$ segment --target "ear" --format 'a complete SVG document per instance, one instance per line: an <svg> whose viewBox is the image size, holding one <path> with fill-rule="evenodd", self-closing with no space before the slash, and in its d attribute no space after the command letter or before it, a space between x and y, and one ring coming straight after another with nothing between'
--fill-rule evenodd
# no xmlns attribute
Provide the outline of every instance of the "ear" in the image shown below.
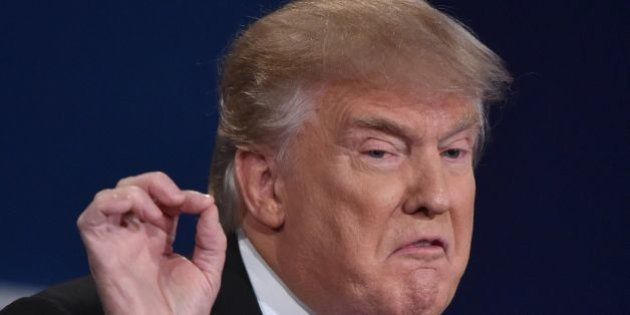
<svg viewBox="0 0 630 315"><path fill-rule="evenodd" d="M276 187L277 175L273 171L273 159L269 156L259 153L238 148L235 157L235 173L243 201L248 213L258 220L262 224L272 229L280 229L284 223L285 214L280 201L276 193Z"/></svg>

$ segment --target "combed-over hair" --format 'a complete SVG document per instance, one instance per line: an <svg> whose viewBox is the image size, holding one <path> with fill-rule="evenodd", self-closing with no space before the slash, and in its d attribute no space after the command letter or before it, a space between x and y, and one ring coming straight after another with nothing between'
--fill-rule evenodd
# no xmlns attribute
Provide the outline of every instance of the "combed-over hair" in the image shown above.
<svg viewBox="0 0 630 315"><path fill-rule="evenodd" d="M318 87L334 84L362 85L382 89L422 90L456 94L477 99L482 105L498 100L511 80L499 57L480 42L460 23L421 0L298 0L290 3L255 22L237 37L223 61L220 88L220 117L211 171L210 190L214 195L220 211L221 222L227 231L240 225L243 209L234 174L234 159L237 146L265 145L276 150L278 159L282 159L287 145L318 101ZM480 106L480 114L485 118L485 106Z"/></svg>

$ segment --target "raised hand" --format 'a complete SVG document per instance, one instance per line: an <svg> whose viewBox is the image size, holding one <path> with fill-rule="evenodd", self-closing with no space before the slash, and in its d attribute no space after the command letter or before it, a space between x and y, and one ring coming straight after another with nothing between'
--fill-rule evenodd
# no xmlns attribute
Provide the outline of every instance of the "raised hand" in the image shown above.
<svg viewBox="0 0 630 315"><path fill-rule="evenodd" d="M218 212L212 197L191 191L181 191L169 177L161 172L144 174L121 180L115 188L98 192L93 201L80 216L77 223L87 251L90 266L105 312L111 314L209 314L220 287L221 275L225 259L226 239L218 220ZM172 249L178 218L181 213L200 215L197 227L195 249L191 260L174 253Z"/></svg>

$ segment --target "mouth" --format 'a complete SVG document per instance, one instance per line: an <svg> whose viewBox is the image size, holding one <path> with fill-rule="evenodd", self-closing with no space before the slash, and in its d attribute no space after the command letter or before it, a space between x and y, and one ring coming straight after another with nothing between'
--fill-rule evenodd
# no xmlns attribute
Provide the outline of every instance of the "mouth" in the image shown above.
<svg viewBox="0 0 630 315"><path fill-rule="evenodd" d="M406 243L395 250L391 255L396 255L411 256L427 260L437 259L445 256L447 252L447 244L444 239L437 237L423 237Z"/></svg>

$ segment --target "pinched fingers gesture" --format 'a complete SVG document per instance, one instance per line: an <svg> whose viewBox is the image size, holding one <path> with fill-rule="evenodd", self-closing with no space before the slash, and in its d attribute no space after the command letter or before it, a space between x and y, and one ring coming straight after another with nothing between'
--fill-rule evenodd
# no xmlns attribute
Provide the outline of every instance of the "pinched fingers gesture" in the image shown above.
<svg viewBox="0 0 630 315"><path fill-rule="evenodd" d="M167 176L162 173L148 173L121 180L115 188L104 190L96 194L94 200L81 215L77 223L87 251L90 267L105 310L109 313L119 314L209 314L219 289L225 256L226 240L218 220L218 212L212 197L191 191L183 191ZM178 218L181 213L198 215L195 250L191 261L173 252L172 246L175 236Z"/></svg>

